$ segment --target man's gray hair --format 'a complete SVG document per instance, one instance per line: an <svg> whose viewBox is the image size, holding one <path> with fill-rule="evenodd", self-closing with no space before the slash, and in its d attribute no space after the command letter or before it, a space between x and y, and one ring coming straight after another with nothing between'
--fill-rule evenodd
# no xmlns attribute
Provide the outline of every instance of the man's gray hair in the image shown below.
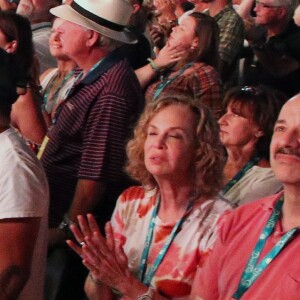
<svg viewBox="0 0 300 300"><path fill-rule="evenodd" d="M124 43L121 42L105 36L100 34L99 45L101 47L110 52L113 51L123 45Z"/></svg>

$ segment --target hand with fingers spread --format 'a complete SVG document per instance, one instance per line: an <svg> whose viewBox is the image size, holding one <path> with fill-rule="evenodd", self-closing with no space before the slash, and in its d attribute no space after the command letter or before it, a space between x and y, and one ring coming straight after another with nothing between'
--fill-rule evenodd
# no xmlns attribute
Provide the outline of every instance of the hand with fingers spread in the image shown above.
<svg viewBox="0 0 300 300"><path fill-rule="evenodd" d="M105 228L106 238L103 237L97 224L94 218L91 214L88 214L86 218L82 216L78 216L78 226L74 225L71 225L71 229L78 243L70 240L67 241L68 245L79 255L81 256L84 265L89 269L91 281L97 285L111 288L123 294L132 294L131 290L138 295L142 291L147 290L147 286L144 286L133 277L129 271L127 258L120 243L116 243L113 236L113 230L111 224L107 223ZM132 288L132 283L136 283L136 287ZM128 287L128 283L130 283L131 287Z"/></svg>

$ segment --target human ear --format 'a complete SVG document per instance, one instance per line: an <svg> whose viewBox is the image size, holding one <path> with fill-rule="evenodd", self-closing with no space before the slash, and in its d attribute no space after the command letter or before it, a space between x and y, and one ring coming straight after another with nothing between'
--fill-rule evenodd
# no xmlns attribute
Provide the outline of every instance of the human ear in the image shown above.
<svg viewBox="0 0 300 300"><path fill-rule="evenodd" d="M12 54L10 53L15 53L17 49L17 41L15 40L12 41L7 43L7 44L4 49L6 52Z"/></svg>
<svg viewBox="0 0 300 300"><path fill-rule="evenodd" d="M191 49L196 49L198 47L199 43L199 39L198 38L194 38L191 45Z"/></svg>
<svg viewBox="0 0 300 300"><path fill-rule="evenodd" d="M264 132L261 130L257 130L259 131L256 131L254 135L256 135L254 136L258 138L264 135Z"/></svg>
<svg viewBox="0 0 300 300"><path fill-rule="evenodd" d="M87 46L91 47L95 45L100 40L101 36L100 34L92 30L90 30L89 33L88 38L86 42Z"/></svg>

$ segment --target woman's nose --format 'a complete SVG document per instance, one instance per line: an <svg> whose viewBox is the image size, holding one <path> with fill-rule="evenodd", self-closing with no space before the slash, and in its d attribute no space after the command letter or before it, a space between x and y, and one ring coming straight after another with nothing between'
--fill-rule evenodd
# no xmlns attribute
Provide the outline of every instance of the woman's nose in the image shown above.
<svg viewBox="0 0 300 300"><path fill-rule="evenodd" d="M227 113L224 114L219 118L218 123L220 125L225 123L227 117Z"/></svg>
<svg viewBox="0 0 300 300"><path fill-rule="evenodd" d="M158 148L164 148L165 144L165 140L164 136L160 135L157 135L155 141L155 146Z"/></svg>

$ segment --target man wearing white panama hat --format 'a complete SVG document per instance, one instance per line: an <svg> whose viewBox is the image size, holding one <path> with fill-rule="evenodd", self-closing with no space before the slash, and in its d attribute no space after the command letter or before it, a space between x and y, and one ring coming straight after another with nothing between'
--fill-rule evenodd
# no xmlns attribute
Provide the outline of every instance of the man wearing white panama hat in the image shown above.
<svg viewBox="0 0 300 300"><path fill-rule="evenodd" d="M51 127L43 144L40 154L49 181L50 191L50 210L49 214L50 236L50 246L57 248L67 237L69 223L76 221L76 215L93 211L99 218L99 222L102 227L110 217L118 196L129 184L129 180L123 172L123 167L125 160L125 142L131 130L131 126L143 108L143 95L136 76L126 60L119 53L117 48L124 43L136 43L135 38L127 28L131 15L132 7L127 0L75 0L69 5L62 5L49 10L52 14L64 20L57 30L63 50L68 57L75 61L82 70L81 77L66 99L58 108ZM70 298L64 295L64 299L77 299L73 283L74 295ZM69 272L69 277L75 272Z"/></svg>

